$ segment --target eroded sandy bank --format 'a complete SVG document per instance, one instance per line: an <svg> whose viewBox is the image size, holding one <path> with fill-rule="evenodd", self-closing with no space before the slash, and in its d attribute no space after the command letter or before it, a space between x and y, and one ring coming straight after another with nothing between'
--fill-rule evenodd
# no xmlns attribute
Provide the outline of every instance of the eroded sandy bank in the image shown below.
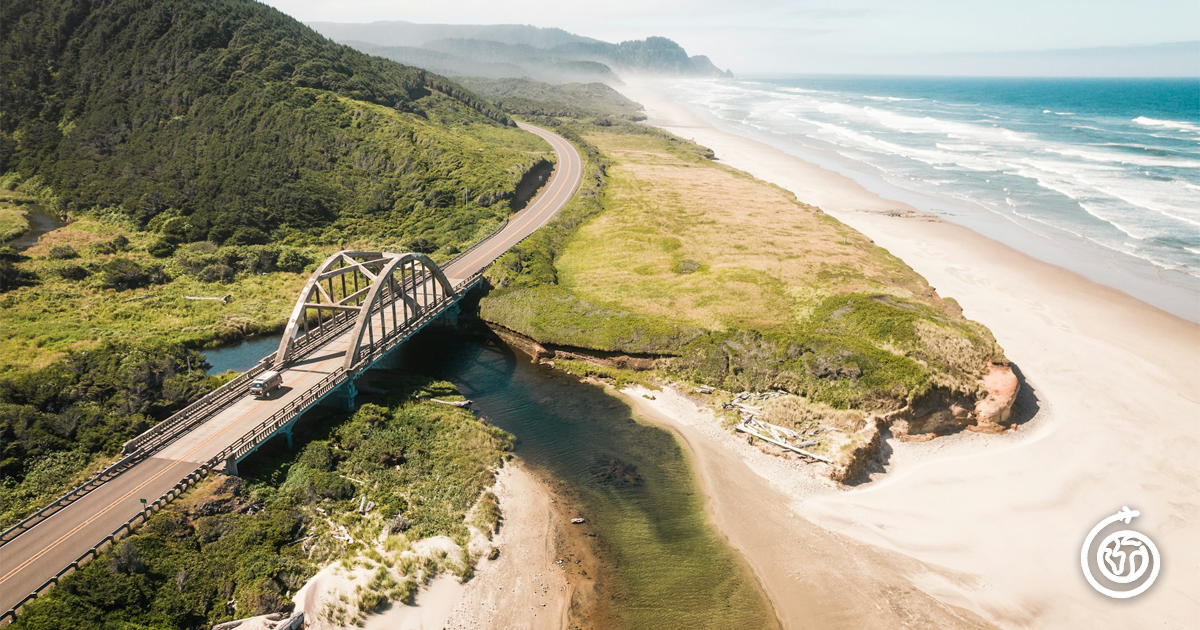
<svg viewBox="0 0 1200 630"><path fill-rule="evenodd" d="M713 149L721 161L784 187L869 236L925 276L941 295L957 299L967 316L988 325L1026 379L1030 393L1019 411L1027 422L1016 436L973 436L896 449L888 458L889 475L850 491L806 490L790 494L768 483L755 485L729 471L752 470L734 450L694 430L679 429L697 454L698 472L709 488L716 522L759 572L782 615L793 627L856 627L892 621L883 610L894 602L937 625L971 622L961 608L1003 627L1188 627L1200 619L1200 492L1200 327L1077 275L1029 257L974 232L872 194L853 181L762 144L717 129L642 82L632 79L622 92L646 106L649 122ZM1081 575L1078 550L1090 527L1125 504L1143 512L1135 527L1155 541L1165 565L1156 586L1134 600L1113 601L1093 591ZM805 613L785 614L793 598L808 603Z"/></svg>
<svg viewBox="0 0 1200 630"><path fill-rule="evenodd" d="M503 514L502 526L491 542L500 552L495 560L481 559L471 580L463 584L453 575L439 576L418 591L412 605L394 604L379 613L367 616L363 627L390 630L424 630L492 628L499 630L516 629L554 630L565 627L572 593L564 570L556 564L559 554L556 543L561 517L553 508L551 494L533 474L516 461L511 461L498 472L495 492ZM352 602L356 575L335 563L318 573L296 596L297 608L304 610L308 628L334 628L339 626L325 620L322 611L326 604L344 594Z"/></svg>

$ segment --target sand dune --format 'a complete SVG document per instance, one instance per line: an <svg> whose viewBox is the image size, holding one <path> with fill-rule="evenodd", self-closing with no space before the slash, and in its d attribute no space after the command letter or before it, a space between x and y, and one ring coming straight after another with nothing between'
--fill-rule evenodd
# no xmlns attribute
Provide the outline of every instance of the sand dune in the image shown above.
<svg viewBox="0 0 1200 630"><path fill-rule="evenodd" d="M1031 628L1197 627L1200 613L1200 328L1116 291L1020 253L965 228L920 213L901 203L882 199L851 180L754 141L716 129L644 82L631 79L621 92L646 106L649 122L711 148L723 162L784 187L869 236L925 276L941 295L958 300L967 316L988 325L1025 378L1028 392L1018 411L1028 417L1020 432L1002 436L959 436L923 444L894 444L885 475L849 491L793 492L793 533L798 540L815 541L808 521L866 544L852 554L864 585L878 584L880 574L902 591L912 586L950 606L943 613L964 609L1002 627ZM1080 545L1093 525L1127 505L1143 513L1133 526L1158 544L1164 567L1154 587L1135 599L1118 601L1100 595L1086 583L1079 566ZM791 560L737 542L780 532L727 532L762 576L778 575ZM833 625L850 627L857 602L850 594L833 592L831 598L811 601ZM717 524L729 527L731 500L717 496L713 503ZM767 584L774 600L788 595ZM720 458L696 458L701 467ZM916 561L905 565L896 555ZM924 602L921 610L938 610Z"/></svg>

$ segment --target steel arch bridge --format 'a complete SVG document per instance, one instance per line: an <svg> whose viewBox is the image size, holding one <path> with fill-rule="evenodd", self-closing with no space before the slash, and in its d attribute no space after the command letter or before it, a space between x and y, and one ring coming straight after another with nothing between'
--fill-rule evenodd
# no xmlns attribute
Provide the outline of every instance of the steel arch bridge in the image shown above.
<svg viewBox="0 0 1200 630"><path fill-rule="evenodd" d="M423 254L343 250L330 256L310 276L293 309L274 359L276 365L285 366L301 351L350 329L350 333L342 367L347 372L353 372L392 347L397 338L416 329L457 301L469 284L456 288L437 264Z"/></svg>
<svg viewBox="0 0 1200 630"><path fill-rule="evenodd" d="M15 618L21 606L57 585L58 581L134 530L152 514L212 471L236 472L238 462L279 434L290 440L294 423L309 409L323 401L353 406L356 379L373 363L439 316L454 317L457 301L481 280L482 272L500 256L553 218L571 199L583 181L584 165L581 155L564 137L520 122L519 126L547 140L558 158L554 172L538 196L489 235L440 268L427 257L412 253L342 251L325 260L308 280L292 312L280 347L255 365L125 444L120 459L0 534L0 626ZM269 370L279 370L284 384L266 399L250 395L251 380ZM138 498L157 498L147 504Z"/></svg>

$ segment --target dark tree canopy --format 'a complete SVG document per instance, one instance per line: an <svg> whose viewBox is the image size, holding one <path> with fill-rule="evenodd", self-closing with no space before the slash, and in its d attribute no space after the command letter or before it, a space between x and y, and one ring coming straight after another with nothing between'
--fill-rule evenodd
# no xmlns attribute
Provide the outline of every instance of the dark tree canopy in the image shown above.
<svg viewBox="0 0 1200 630"><path fill-rule="evenodd" d="M372 57L329 41L283 13L249 0L9 0L0 5L0 59L5 79L0 86L0 171L49 187L61 212L115 207L144 226L169 209L189 219L181 240L264 240L274 229L325 226L346 211L410 211L444 180L484 193L491 182L472 181L457 162L437 159L453 149L434 138L388 131L391 153L373 161L354 156L356 145L382 132L363 123L375 105L440 123L511 125L506 117L455 84L423 70Z"/></svg>

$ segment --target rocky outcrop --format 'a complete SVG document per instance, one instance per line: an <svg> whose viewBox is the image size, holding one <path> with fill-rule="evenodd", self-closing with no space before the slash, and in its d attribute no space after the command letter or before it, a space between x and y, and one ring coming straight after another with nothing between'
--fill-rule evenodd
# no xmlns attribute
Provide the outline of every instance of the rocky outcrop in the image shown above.
<svg viewBox="0 0 1200 630"><path fill-rule="evenodd" d="M897 438L910 441L923 441L964 430L986 433L997 433L1011 427L1012 413L1019 387L1019 382L1011 366L990 364L980 384L980 388L984 393L984 397L935 388L908 407L892 413L891 430Z"/></svg>
<svg viewBox="0 0 1200 630"><path fill-rule="evenodd" d="M1010 427L1013 421L1013 410L1019 389L1019 381L1011 366L992 365L982 381L988 396L975 404L975 412L977 419L975 430L990 432L997 432Z"/></svg>
<svg viewBox="0 0 1200 630"><path fill-rule="evenodd" d="M879 417L873 422L868 422L866 426L860 430L856 440L856 444L840 463L831 467L829 477L840 484L850 483L862 478L873 460L879 456L883 445L883 429L887 423L883 417Z"/></svg>

